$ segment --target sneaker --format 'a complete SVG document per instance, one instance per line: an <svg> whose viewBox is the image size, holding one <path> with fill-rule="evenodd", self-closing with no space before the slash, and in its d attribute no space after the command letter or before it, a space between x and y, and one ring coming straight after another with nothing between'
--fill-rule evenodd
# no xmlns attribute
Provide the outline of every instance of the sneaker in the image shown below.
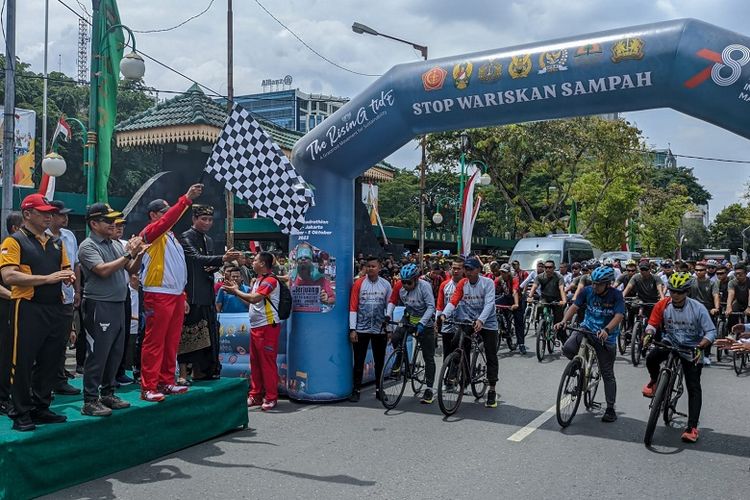
<svg viewBox="0 0 750 500"><path fill-rule="evenodd" d="M604 414L602 418L602 422L609 423L613 422L617 420L617 415L613 407L607 407Z"/></svg>
<svg viewBox="0 0 750 500"><path fill-rule="evenodd" d="M375 399L381 401L382 401L383 395L382 391L380 389L376 389L375 394Z"/></svg>
<svg viewBox="0 0 750 500"><path fill-rule="evenodd" d="M161 392L155 391L145 390L147 391L141 391L141 397L140 395L141 400L152 402L160 402L165 399L165 395Z"/></svg>
<svg viewBox="0 0 750 500"><path fill-rule="evenodd" d="M425 390L420 402L424 404L431 404L433 401L433 396L434 398L433 391L429 388Z"/></svg>
<svg viewBox="0 0 750 500"><path fill-rule="evenodd" d="M710 366L711 364L711 358L709 355L705 355L703 358L703 365L706 366Z"/></svg>
<svg viewBox="0 0 750 500"><path fill-rule="evenodd" d="M497 408L496 393L494 390L489 390L487 394L487 399L485 403L485 407L488 408Z"/></svg>
<svg viewBox="0 0 750 500"><path fill-rule="evenodd" d="M527 349L525 345L522 344L518 346L519 351L521 355L526 355L527 353Z"/></svg>
<svg viewBox="0 0 750 500"><path fill-rule="evenodd" d="M101 396L100 400L102 405L110 409L116 410L128 408L132 405L128 402L123 400L116 395L112 394L112 395Z"/></svg>
<svg viewBox="0 0 750 500"><path fill-rule="evenodd" d="M32 422L36 425L45 424L49 424L62 423L66 422L67 418L66 416L57 414L46 408L44 409L36 409L31 411L30 415Z"/></svg>
<svg viewBox="0 0 750 500"><path fill-rule="evenodd" d="M683 442L693 443L697 442L699 436L699 432L697 427L691 427L693 428L688 428L682 433L681 438Z"/></svg>
<svg viewBox="0 0 750 500"><path fill-rule="evenodd" d="M134 379L124 374L122 375L118 375L115 380L118 385L121 386L129 385L133 383Z"/></svg>
<svg viewBox="0 0 750 500"><path fill-rule="evenodd" d="M33 431L36 429L36 425L32 420L30 415L28 413L21 415L14 418L13 421L12 429L17 431L24 432Z"/></svg>
<svg viewBox="0 0 750 500"><path fill-rule="evenodd" d="M160 384L158 387L159 391L165 394L182 394L188 392L189 387L181 385L167 384Z"/></svg>
<svg viewBox="0 0 750 500"><path fill-rule="evenodd" d="M66 382L65 383L54 389L54 393L60 395L77 395L81 393L81 390L73 386Z"/></svg>
<svg viewBox="0 0 750 500"><path fill-rule="evenodd" d="M643 386L642 391L643 396L649 398L653 398L655 391L655 387L656 383L650 381L650 382Z"/></svg>
<svg viewBox="0 0 750 500"><path fill-rule="evenodd" d="M112 415L112 409L104 405L101 400L91 400L85 401L80 413L84 415L98 417L104 417Z"/></svg>
<svg viewBox="0 0 750 500"><path fill-rule="evenodd" d="M277 400L272 400L268 401L264 401L262 405L261 406L261 410L266 411L270 410L276 407L277 405Z"/></svg>
<svg viewBox="0 0 750 500"><path fill-rule="evenodd" d="M250 408L263 405L262 404L262 400L254 398L255 397L249 396L248 396L247 400L247 404L248 408Z"/></svg>
<svg viewBox="0 0 750 500"><path fill-rule="evenodd" d="M359 402L360 398L360 391L358 390L353 390L348 400L351 402Z"/></svg>

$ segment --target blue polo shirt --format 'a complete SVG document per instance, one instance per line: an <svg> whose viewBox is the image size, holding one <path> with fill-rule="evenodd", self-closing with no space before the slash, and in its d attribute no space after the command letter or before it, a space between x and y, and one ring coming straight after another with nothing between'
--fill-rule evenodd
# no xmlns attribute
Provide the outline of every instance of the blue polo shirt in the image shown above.
<svg viewBox="0 0 750 500"><path fill-rule="evenodd" d="M580 309L585 307L585 318L581 325L582 327L592 331L597 332L606 326L617 313L625 315L625 306L622 292L609 286L606 293L600 296L595 293L592 286L587 286L579 295L575 303L576 306ZM620 332L619 324L616 328L611 331L606 342L610 344L614 344Z"/></svg>
<svg viewBox="0 0 750 500"><path fill-rule="evenodd" d="M247 313L249 310L249 306L236 296L227 293L222 289L220 289L216 299L216 304L222 304L222 313ZM243 283L239 285L239 290L247 294L250 290L248 286Z"/></svg>

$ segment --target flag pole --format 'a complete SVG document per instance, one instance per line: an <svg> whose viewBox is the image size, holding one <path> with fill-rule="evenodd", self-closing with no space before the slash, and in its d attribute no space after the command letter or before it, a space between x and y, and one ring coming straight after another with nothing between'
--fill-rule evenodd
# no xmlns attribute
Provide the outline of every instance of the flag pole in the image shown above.
<svg viewBox="0 0 750 500"><path fill-rule="evenodd" d="M227 112L231 116L233 105L233 15L232 0L227 0ZM232 191L226 189L225 193L226 207L226 247L229 249L234 247L234 195Z"/></svg>
<svg viewBox="0 0 750 500"><path fill-rule="evenodd" d="M44 54L43 69L44 73L43 88L43 108L42 131L42 136L41 153L43 159L47 153L47 144L46 146L47 134L48 108L48 34L49 0L45 0L44 33Z"/></svg>
<svg viewBox="0 0 750 500"><path fill-rule="evenodd" d="M15 164L15 57L16 23L15 19L16 9L16 0L7 0L6 6L5 51L5 78L3 148L2 169L2 202L0 208L0 218L4 222L13 208L13 187ZM9 235L4 224L0 224L3 237Z"/></svg>

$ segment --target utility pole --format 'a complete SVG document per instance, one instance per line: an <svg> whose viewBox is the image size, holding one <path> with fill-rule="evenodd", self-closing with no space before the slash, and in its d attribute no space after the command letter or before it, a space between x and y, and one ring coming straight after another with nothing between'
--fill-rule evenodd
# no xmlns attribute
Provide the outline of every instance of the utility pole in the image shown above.
<svg viewBox="0 0 750 500"><path fill-rule="evenodd" d="M425 224L426 170L426 135L423 135L421 139L421 153L420 176L420 239L419 243L420 259L420 273L424 273L425 231ZM425 46L422 51L422 55L425 61L428 59L428 48Z"/></svg>
<svg viewBox="0 0 750 500"><path fill-rule="evenodd" d="M2 238L8 236L5 221L13 208L13 187L15 160L15 71L15 40L16 36L15 27L16 0L6 0L6 21L5 36L6 40L5 61L5 75L4 118L2 180L2 202L0 210L0 226L2 226Z"/></svg>
<svg viewBox="0 0 750 500"><path fill-rule="evenodd" d="M47 134L48 106L48 32L49 0L45 0L44 34L44 53L43 70L44 74L43 89L43 107L41 151L42 159L47 153L47 144L46 146Z"/></svg>
<svg viewBox="0 0 750 500"><path fill-rule="evenodd" d="M232 0L227 0L227 110L228 114L232 114L233 102L233 15ZM226 190L225 194L226 202L226 246L229 250L234 247L234 193L230 190Z"/></svg>

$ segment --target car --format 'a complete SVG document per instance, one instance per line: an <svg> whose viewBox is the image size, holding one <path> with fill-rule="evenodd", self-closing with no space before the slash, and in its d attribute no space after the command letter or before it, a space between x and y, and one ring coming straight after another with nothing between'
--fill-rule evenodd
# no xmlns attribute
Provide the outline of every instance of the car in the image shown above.
<svg viewBox="0 0 750 500"><path fill-rule="evenodd" d="M555 234L544 237L535 237L523 238L517 242L510 257L510 261L518 260L522 269L529 271L533 270L538 261L552 260L558 268L561 261L569 263L586 261L594 258L593 245L580 234Z"/></svg>
<svg viewBox="0 0 750 500"><path fill-rule="evenodd" d="M641 259L642 255L638 252L618 251L611 251L609 252L605 252L600 255L598 259L602 262L606 259L609 258L613 260L618 260L623 264L627 261L632 259L637 262Z"/></svg>

